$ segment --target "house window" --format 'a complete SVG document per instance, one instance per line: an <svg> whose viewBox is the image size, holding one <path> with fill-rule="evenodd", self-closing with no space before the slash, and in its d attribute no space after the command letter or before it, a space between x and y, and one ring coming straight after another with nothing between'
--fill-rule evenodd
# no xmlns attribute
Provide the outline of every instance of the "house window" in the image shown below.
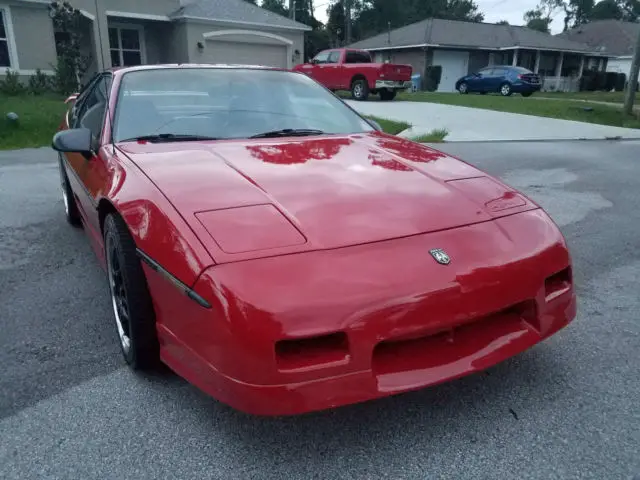
<svg viewBox="0 0 640 480"><path fill-rule="evenodd" d="M142 28L134 26L128 27L109 27L109 37L111 60L112 66L119 67L133 66L143 64L145 60L144 55L144 40Z"/></svg>
<svg viewBox="0 0 640 480"><path fill-rule="evenodd" d="M6 10L5 10L0 7L0 67L10 67L11 65L9 51L8 31Z"/></svg>

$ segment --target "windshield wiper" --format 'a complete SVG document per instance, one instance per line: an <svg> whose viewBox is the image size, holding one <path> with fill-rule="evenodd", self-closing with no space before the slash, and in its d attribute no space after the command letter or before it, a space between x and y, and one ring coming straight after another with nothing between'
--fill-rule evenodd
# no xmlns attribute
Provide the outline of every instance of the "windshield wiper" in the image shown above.
<svg viewBox="0 0 640 480"><path fill-rule="evenodd" d="M219 140L220 138L200 135L183 134L163 133L161 134L154 134L135 137L129 138L121 141L125 142L130 141L138 141L161 142L169 142L192 141Z"/></svg>
<svg viewBox="0 0 640 480"><path fill-rule="evenodd" d="M275 130L262 133L251 136L248 138L271 138L293 136L301 136L318 135L326 133L322 130L312 129L297 129L289 128L287 129Z"/></svg>

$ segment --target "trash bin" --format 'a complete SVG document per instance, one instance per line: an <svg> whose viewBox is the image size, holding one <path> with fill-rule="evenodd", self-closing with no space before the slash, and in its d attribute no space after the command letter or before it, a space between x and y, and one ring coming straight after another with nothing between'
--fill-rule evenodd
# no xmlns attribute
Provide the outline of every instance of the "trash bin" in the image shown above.
<svg viewBox="0 0 640 480"><path fill-rule="evenodd" d="M418 91L422 89L422 82L421 75L419 74L413 74L411 77L412 87L411 89L413 92Z"/></svg>

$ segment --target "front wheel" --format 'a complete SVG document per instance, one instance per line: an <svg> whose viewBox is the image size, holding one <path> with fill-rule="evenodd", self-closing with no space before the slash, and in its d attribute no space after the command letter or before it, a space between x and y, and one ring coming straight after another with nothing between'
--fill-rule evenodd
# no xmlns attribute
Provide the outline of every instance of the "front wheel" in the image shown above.
<svg viewBox="0 0 640 480"><path fill-rule="evenodd" d="M109 286L116 326L122 352L126 362L134 369L141 370L153 368L159 363L159 348L156 330L154 309L140 260L137 255L135 244L124 221L117 214L109 214L105 220L104 227L104 242Z"/></svg>
<svg viewBox="0 0 640 480"><path fill-rule="evenodd" d="M508 83L504 83L500 86L500 90L499 91L502 96L510 96L512 93L512 89L510 84Z"/></svg>
<svg viewBox="0 0 640 480"><path fill-rule="evenodd" d="M363 79L354 80L351 86L351 92L353 99L360 101L366 101L369 95L369 87L367 81Z"/></svg>
<svg viewBox="0 0 640 480"><path fill-rule="evenodd" d="M463 94L467 94L468 92L468 85L466 82L462 82L458 85L458 89L459 93Z"/></svg>
<svg viewBox="0 0 640 480"><path fill-rule="evenodd" d="M398 93L394 90L390 90L385 89L381 90L380 90L379 94L382 101L391 101L396 97L396 93Z"/></svg>

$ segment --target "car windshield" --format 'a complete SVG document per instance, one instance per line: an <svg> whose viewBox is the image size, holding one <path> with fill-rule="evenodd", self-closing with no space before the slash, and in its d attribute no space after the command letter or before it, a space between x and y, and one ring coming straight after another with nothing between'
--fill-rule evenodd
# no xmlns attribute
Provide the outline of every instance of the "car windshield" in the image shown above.
<svg viewBox="0 0 640 480"><path fill-rule="evenodd" d="M374 130L372 126L329 92L305 75L286 71L250 69L202 68L174 68L131 71L123 75L116 107L114 125L114 141L118 142L153 136L166 139L211 138L221 139L246 138L271 132L283 131L283 136L290 132L304 135L361 133Z"/></svg>

